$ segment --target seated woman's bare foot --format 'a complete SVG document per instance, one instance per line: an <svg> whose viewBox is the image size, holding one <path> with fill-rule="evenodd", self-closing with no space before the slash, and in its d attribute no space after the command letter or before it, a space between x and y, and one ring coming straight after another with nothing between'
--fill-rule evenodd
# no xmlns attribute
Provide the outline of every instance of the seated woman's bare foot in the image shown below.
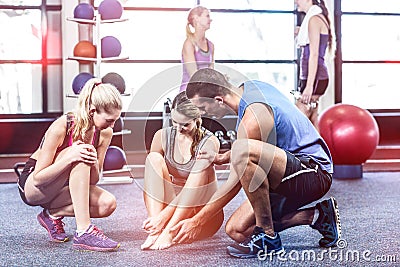
<svg viewBox="0 0 400 267"><path fill-rule="evenodd" d="M142 251L143 250L150 249L151 246L155 243L159 236L159 234L154 234L152 235L150 234L145 241L141 246Z"/></svg>
<svg viewBox="0 0 400 267"><path fill-rule="evenodd" d="M173 238L172 234L170 233L168 229L164 229L162 233L160 234L158 238L155 242L150 248L150 249L155 250L159 250L166 249L172 246L173 244L172 240Z"/></svg>

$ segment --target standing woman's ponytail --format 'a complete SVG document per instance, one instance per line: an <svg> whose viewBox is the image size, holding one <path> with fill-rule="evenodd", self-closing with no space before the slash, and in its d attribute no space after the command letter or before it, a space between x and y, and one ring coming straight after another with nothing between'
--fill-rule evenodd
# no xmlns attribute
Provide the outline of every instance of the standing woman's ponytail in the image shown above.
<svg viewBox="0 0 400 267"><path fill-rule="evenodd" d="M208 9L202 6L196 6L190 10L188 15L186 27L186 34L187 38L193 41L194 41L194 31L193 33L190 27L191 25L194 29L195 27L195 22L196 24L195 17L196 17L202 16L200 15L206 10Z"/></svg>
<svg viewBox="0 0 400 267"><path fill-rule="evenodd" d="M313 4L316 5L318 5L322 10L322 14L326 20L328 24L328 46L330 50L332 47L332 42L333 36L332 38L331 23L329 17L329 13L324 1L325 0L313 0Z"/></svg>

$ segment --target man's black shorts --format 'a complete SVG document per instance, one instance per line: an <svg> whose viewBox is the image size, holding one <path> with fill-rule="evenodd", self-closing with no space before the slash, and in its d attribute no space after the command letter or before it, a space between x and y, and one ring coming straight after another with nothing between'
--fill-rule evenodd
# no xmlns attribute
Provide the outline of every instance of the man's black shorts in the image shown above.
<svg viewBox="0 0 400 267"><path fill-rule="evenodd" d="M327 193L330 188L332 181L332 175L324 170L312 159L308 157L297 157L287 151L287 162L285 174L280 185L274 190L270 190L270 197L273 219L278 220L283 216L296 210L319 199Z"/></svg>

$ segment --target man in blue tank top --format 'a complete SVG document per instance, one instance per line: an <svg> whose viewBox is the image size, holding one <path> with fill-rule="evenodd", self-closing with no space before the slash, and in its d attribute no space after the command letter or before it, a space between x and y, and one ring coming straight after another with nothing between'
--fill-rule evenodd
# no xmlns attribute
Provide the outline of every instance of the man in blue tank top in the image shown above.
<svg viewBox="0 0 400 267"><path fill-rule="evenodd" d="M187 242L195 237L208 218L220 210L243 188L248 199L233 213L226 225L226 233L237 242L227 248L228 254L234 257L264 259L268 256L284 251L278 232L294 226L309 225L323 234L318 244L323 247L333 247L340 238L341 228L336 200L332 197L317 203L314 207L302 208L307 205L318 200L329 191L332 181L332 161L328 147L309 120L278 90L269 84L258 81L247 81L239 87L235 87L227 81L224 75L213 69L201 69L196 72L191 79L186 90L187 97L205 114L219 118L234 113L238 115L236 130L238 139L233 143L231 150L223 154L216 154L214 162L217 164L230 163L230 173L226 182L220 187L211 200L197 215L176 225L172 230L176 233L175 242ZM201 151L203 157L210 157L206 151Z"/></svg>

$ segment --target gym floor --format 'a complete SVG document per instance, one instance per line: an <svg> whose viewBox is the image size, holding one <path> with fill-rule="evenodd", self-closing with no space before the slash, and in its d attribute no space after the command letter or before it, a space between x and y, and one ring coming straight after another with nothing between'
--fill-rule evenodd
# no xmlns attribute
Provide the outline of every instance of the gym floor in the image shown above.
<svg viewBox="0 0 400 267"><path fill-rule="evenodd" d="M337 248L325 249L318 247L319 233L307 226L294 227L280 233L286 253L283 257L263 260L255 259L246 260L231 258L224 250L232 241L225 233L223 227L211 238L190 244L178 245L164 251L141 251L140 246L147 236L141 229L141 223L146 217L140 186L143 179L136 179L130 184L102 185L108 190L117 196L118 206L114 214L107 218L92 220L108 235L122 244L118 251L109 253L93 252L77 252L72 249L71 242L63 243L52 243L48 241L47 233L37 222L36 215L42 210L38 207L29 207L20 200L16 184L12 183L0 184L0 266L202 266L262 266L271 263L280 266L400 266L400 241L398 237L400 226L398 222L400 197L400 172L367 172L362 179L334 179L331 189L324 198L335 196L338 201L342 225L342 239ZM224 208L226 220L246 197L242 191ZM65 231L72 236L75 227L74 218L65 218Z"/></svg>

